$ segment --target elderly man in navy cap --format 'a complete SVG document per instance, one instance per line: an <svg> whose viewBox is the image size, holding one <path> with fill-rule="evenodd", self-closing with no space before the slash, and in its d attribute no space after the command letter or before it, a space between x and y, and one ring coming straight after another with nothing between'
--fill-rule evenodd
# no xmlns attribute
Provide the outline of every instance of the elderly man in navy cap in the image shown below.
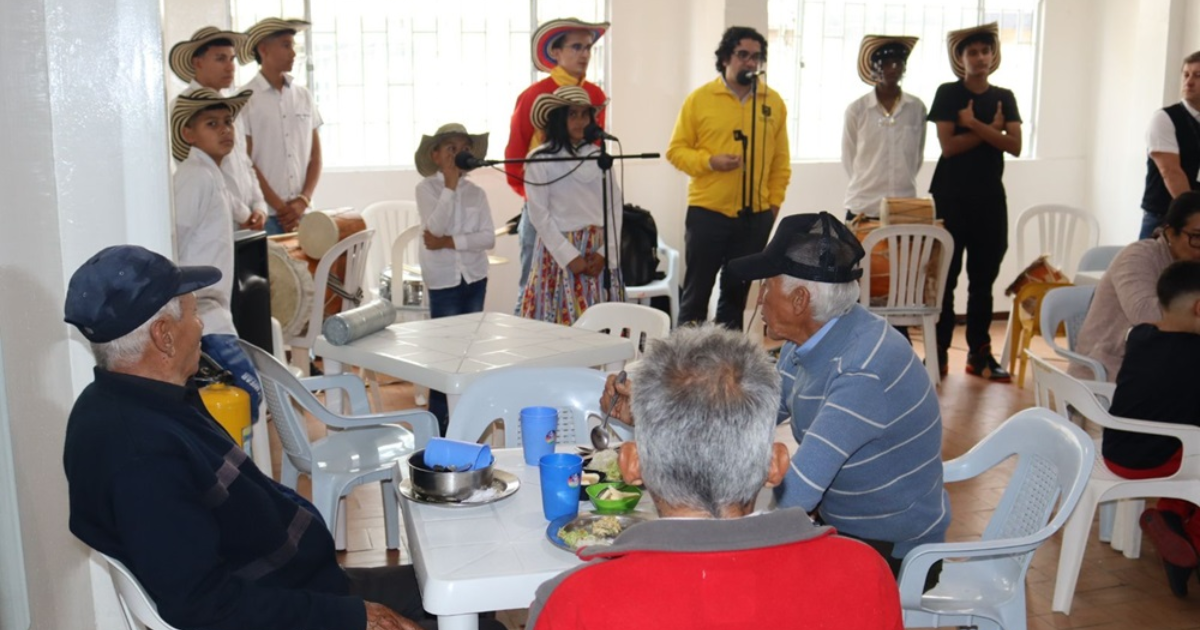
<svg viewBox="0 0 1200 630"><path fill-rule="evenodd" d="M343 570L336 561L333 539L314 506L260 471L206 410L189 378L198 370L202 329L193 292L217 282L222 274L214 267L178 267L161 255L136 246L116 246L103 249L76 271L69 282L64 319L76 327L91 344L96 360L95 379L77 399L68 422L63 461L69 483L70 530L87 545L126 564L156 602L159 614L174 627L216 630L255 629L414 630L421 627L409 619L425 617L412 567Z"/></svg>
<svg viewBox="0 0 1200 630"><path fill-rule="evenodd" d="M777 367L782 379L781 423L791 418L793 434L799 446L776 497L781 507L801 507L819 521L835 527L840 534L862 540L880 552L896 574L906 553L919 544L943 541L950 519L950 505L944 486L940 453L942 426L936 391L910 345L890 324L858 305L860 268L864 250L853 233L829 213L786 216L763 252L730 261L728 270L744 281L764 279L760 303L768 338L784 342ZM930 573L926 586L934 586L940 566ZM620 405L616 415L629 419L628 405ZM603 404L616 387L610 378Z"/></svg>

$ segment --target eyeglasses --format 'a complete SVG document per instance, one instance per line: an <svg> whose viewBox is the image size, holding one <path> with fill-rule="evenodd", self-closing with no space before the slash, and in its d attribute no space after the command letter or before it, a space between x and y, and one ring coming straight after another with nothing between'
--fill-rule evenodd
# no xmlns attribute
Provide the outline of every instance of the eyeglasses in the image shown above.
<svg viewBox="0 0 1200 630"><path fill-rule="evenodd" d="M1180 229L1178 233L1187 237L1187 241L1190 247L1200 249L1200 232L1196 232Z"/></svg>
<svg viewBox="0 0 1200 630"><path fill-rule="evenodd" d="M734 52L734 54L738 60L743 61L751 59L758 62L765 61L765 54L761 52L752 53L747 50L742 49Z"/></svg>

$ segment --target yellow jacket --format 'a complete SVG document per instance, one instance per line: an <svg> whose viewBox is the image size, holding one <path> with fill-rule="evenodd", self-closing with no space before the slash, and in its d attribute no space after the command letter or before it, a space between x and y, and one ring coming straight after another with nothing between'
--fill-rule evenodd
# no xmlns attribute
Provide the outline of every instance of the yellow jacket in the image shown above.
<svg viewBox="0 0 1200 630"><path fill-rule="evenodd" d="M748 153L742 168L724 172L713 171L709 163L711 155L727 153L742 156L742 143L733 136L736 129L750 136L752 99L748 96L743 103L729 88L721 75L713 81L695 90L686 99L678 117L667 152L667 158L676 168L690 176L688 203L735 217L742 206L743 173L751 166ZM782 205L791 173L786 121L786 107L779 95L760 83L758 97L759 115L756 124L757 148L754 160L753 186L757 191L757 198L751 202L756 212Z"/></svg>

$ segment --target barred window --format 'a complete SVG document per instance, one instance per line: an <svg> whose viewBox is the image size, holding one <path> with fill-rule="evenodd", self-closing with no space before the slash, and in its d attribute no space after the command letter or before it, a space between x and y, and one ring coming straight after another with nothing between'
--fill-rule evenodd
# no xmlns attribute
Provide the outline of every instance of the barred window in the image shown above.
<svg viewBox="0 0 1200 630"><path fill-rule="evenodd" d="M869 34L910 35L921 37L908 62L902 89L930 105L939 85L954 80L946 46L946 32L995 21L1000 25L1002 59L1000 68L990 80L993 84L1013 90L1020 109L1026 146L1032 146L1037 80L1037 43L1040 0L768 0L769 83L788 104L791 155L794 160L839 159L845 106L871 89L857 78L857 56L862 37ZM940 152L935 133L930 129L925 158L936 159Z"/></svg>
<svg viewBox="0 0 1200 630"><path fill-rule="evenodd" d="M312 22L311 34L297 37L297 57L293 72L297 84L310 86L324 122L320 132L325 167L413 167L413 155L421 136L448 122L460 122L471 130L490 131L490 154L498 157L507 142L512 109L518 94L544 75L533 70L529 40L538 23L563 16L589 21L606 21L609 0L530 0L526 2L487 0L442 0L417 2L380 0L230 0L234 29L244 30L265 17L300 17ZM607 67L604 38L594 46L587 79L604 87ZM252 63L239 71L238 85L251 80L258 67Z"/></svg>

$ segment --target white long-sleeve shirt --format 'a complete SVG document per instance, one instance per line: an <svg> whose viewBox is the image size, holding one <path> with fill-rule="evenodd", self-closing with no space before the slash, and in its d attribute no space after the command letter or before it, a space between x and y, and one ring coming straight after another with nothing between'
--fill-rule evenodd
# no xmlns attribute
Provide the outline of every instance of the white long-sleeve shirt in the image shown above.
<svg viewBox="0 0 1200 630"><path fill-rule="evenodd" d="M303 87L294 84L290 75L285 74L282 90L275 90L260 72L249 82L237 91L249 89L254 92L239 116L245 135L252 139L251 159L272 190L285 201L293 199L302 194L313 147L313 133L321 126L322 121L310 92Z"/></svg>
<svg viewBox="0 0 1200 630"><path fill-rule="evenodd" d="M842 149L842 165L850 178L845 200L845 208L855 213L878 218L880 201L887 197L916 197L916 176L922 163L926 136L926 107L920 99L903 92L893 112L889 115L880 104L873 89L852 103L846 108Z"/></svg>
<svg viewBox="0 0 1200 630"><path fill-rule="evenodd" d="M416 201L423 228L436 236L452 236L456 246L452 249L430 250L424 246L423 238L419 253L423 281L429 289L444 289L456 287L462 280L471 283L487 278L489 263L485 252L495 246L494 224L485 191L461 176L455 190L446 189L444 175L440 171L420 181L416 188Z"/></svg>
<svg viewBox="0 0 1200 630"><path fill-rule="evenodd" d="M232 152L222 160L220 168L225 177L227 187L236 203L231 208L234 223L238 225L246 222L254 210L266 214L269 210L248 152L242 117L238 116L234 121L235 146ZM203 86L193 79L181 95L188 95ZM230 89L219 91L224 97L234 95ZM172 99L169 109L173 111L175 99Z"/></svg>
<svg viewBox="0 0 1200 630"><path fill-rule="evenodd" d="M526 187L529 217L537 229L538 235L557 263L565 269L580 253L563 234L590 226L603 226L602 174L595 159L580 164L571 161L553 162L529 162L526 166ZM623 197L614 175L609 173L609 200L612 211L607 236L608 249L607 264L612 269L619 269L619 238L623 214ZM587 145L579 149L579 157L599 153L599 147ZM571 157L565 149L552 155L540 154L530 157ZM535 184L557 180L568 173L566 177L547 186ZM597 253L605 253L601 247Z"/></svg>
<svg viewBox="0 0 1200 630"><path fill-rule="evenodd" d="M196 291L198 313L204 325L204 334L236 334L230 309L234 262L233 225L230 208L233 203L232 196L226 187L224 174L213 159L203 151L193 146L185 160L179 164L173 177L177 262L180 266L205 265L217 267L223 276L217 283Z"/></svg>

